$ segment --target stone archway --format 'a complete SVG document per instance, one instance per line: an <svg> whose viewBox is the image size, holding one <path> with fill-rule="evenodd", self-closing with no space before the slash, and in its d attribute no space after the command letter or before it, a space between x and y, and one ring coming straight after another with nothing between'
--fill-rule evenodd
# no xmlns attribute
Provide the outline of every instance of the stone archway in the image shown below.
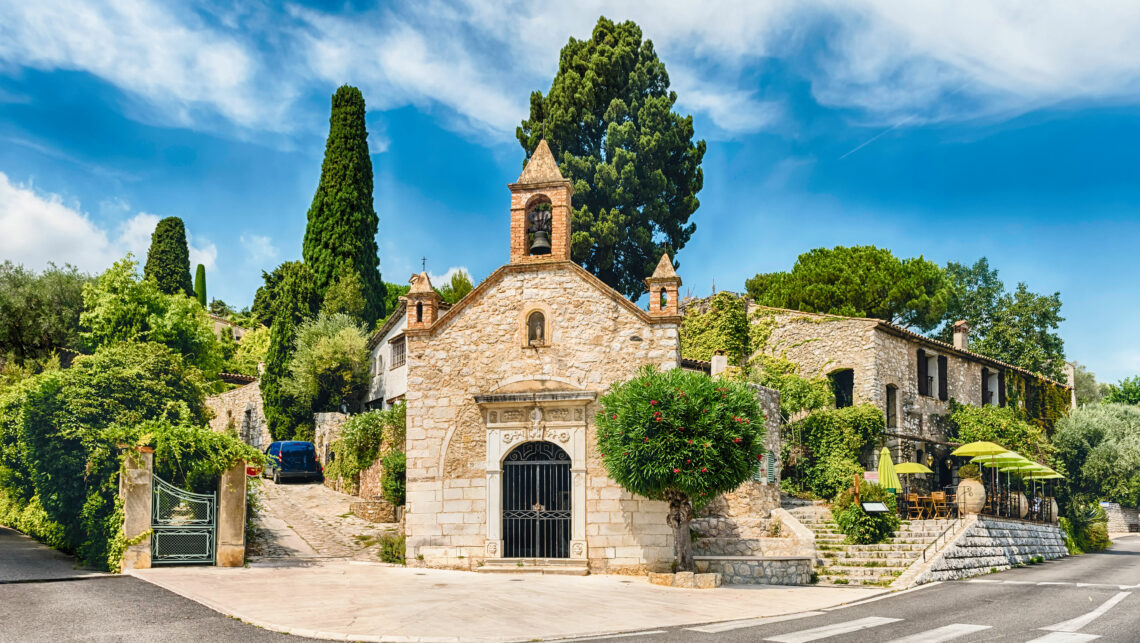
<svg viewBox="0 0 1140 643"><path fill-rule="evenodd" d="M544 441L523 443L511 450L504 459L502 479L502 514L503 556L509 558L569 558L572 523L572 489L570 456L555 443Z"/></svg>

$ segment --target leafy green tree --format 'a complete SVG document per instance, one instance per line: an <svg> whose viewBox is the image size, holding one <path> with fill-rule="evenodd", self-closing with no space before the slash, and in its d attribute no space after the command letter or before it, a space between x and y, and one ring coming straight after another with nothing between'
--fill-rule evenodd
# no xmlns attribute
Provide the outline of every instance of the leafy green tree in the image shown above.
<svg viewBox="0 0 1140 643"><path fill-rule="evenodd" d="M226 371L255 377L259 376L258 365L265 362L268 354L271 330L263 325L251 330L244 335L226 364Z"/></svg>
<svg viewBox="0 0 1140 643"><path fill-rule="evenodd" d="M276 300L277 289L283 279L288 266L296 262L287 262L277 267L271 272L262 271L263 285L257 289L250 311L257 324L267 326L272 325L274 304Z"/></svg>
<svg viewBox="0 0 1140 643"><path fill-rule="evenodd" d="M943 272L939 266L920 257L900 260L888 250L870 246L838 247L832 248L818 248L800 255L790 272L759 274L746 281L747 292L757 304L811 312L880 319L926 331L935 328L943 319L948 292Z"/></svg>
<svg viewBox="0 0 1140 643"><path fill-rule="evenodd" d="M223 300L217 299L212 299L209 303L207 309L209 313L224 318L228 318L235 313L234 309L227 304Z"/></svg>
<svg viewBox="0 0 1140 643"><path fill-rule="evenodd" d="M1073 361L1075 376L1074 386L1078 405L1093 404L1099 404L1103 398L1103 393L1094 373L1090 371L1082 364Z"/></svg>
<svg viewBox="0 0 1140 643"><path fill-rule="evenodd" d="M152 235L152 241L148 253L143 276L156 282L160 291L166 294L182 294L192 297L196 296L190 275L189 253L184 223L179 217L168 217L159 221Z"/></svg>
<svg viewBox="0 0 1140 643"><path fill-rule="evenodd" d="M367 346L368 338L366 331L352 318L343 314L328 315L322 312L316 319L303 321L297 328L294 353L290 362L290 377L283 383L286 391L297 404L308 407L313 412L338 411L343 407L357 411L369 384L370 353Z"/></svg>
<svg viewBox="0 0 1140 643"><path fill-rule="evenodd" d="M1140 407L1128 404L1107 403L1102 405L1079 407L1057 422L1053 440L1068 477L1063 483L1071 500L1077 504L1088 501L1105 500L1135 507L1140 501Z"/></svg>
<svg viewBox="0 0 1140 643"><path fill-rule="evenodd" d="M628 381L615 384L600 401L603 410L596 417L598 447L604 465L611 478L628 491L652 499L669 501L668 524L673 528L678 571L693 570L689 524L694 515L694 505L698 508L719 494L734 490L753 475L765 452L764 416L753 392L746 384L709 378L703 374L677 369L662 373L647 367Z"/></svg>
<svg viewBox="0 0 1140 643"><path fill-rule="evenodd" d="M951 436L961 443L968 443L978 441L990 441L1017 452L1031 459L1048 465L1053 462L1056 451L1043 428L1025 420L1022 411L1011 407L962 405L952 401L949 422Z"/></svg>
<svg viewBox="0 0 1140 643"><path fill-rule="evenodd" d="M385 282L385 311L389 316L399 305L399 298L406 295L410 290L410 284L396 284Z"/></svg>
<svg viewBox="0 0 1140 643"><path fill-rule="evenodd" d="M363 318L366 303L363 292L363 283L358 273L351 269L339 271L337 278L325 293L324 299L320 312L327 314L344 314L359 320Z"/></svg>
<svg viewBox="0 0 1140 643"><path fill-rule="evenodd" d="M312 275L302 262L286 262L273 272L281 276L274 288L269 344L265 360L265 370L260 380L264 411L269 431L276 440L287 439L311 425L312 419L310 409L296 402L283 388L284 380L288 378L297 327L307 318L315 314L319 307L319 297L313 285Z"/></svg>
<svg viewBox="0 0 1140 643"><path fill-rule="evenodd" d="M436 290L446 303L455 304L473 289L473 285L469 275L463 270L454 272L448 283L437 289Z"/></svg>
<svg viewBox="0 0 1140 643"><path fill-rule="evenodd" d="M196 271L194 283L194 292L199 303L203 308L207 308L206 285L206 272L203 264L198 264Z"/></svg>
<svg viewBox="0 0 1140 643"><path fill-rule="evenodd" d="M832 499L852 485L853 477L862 473L863 469L858 460L862 448L880 437L885 429L885 418L880 410L868 403L836 409L824 409L813 412L787 427L786 432L791 436L796 436L796 440L785 440L784 452L785 472L783 478L790 486L797 485L821 498Z"/></svg>
<svg viewBox="0 0 1140 643"><path fill-rule="evenodd" d="M993 324L988 331L979 341L971 343L972 349L978 352L1060 381L1065 381L1064 364L1064 343L1056 330L1064 319L1060 314L1061 302L1059 293L1047 296L1035 294L1029 291L1024 283L1019 283L1015 292L1003 295Z"/></svg>
<svg viewBox="0 0 1140 643"><path fill-rule="evenodd" d="M80 345L79 318L83 304L82 291L84 285L90 278L69 265L58 267L51 263L40 275L5 260L0 266L0 356L22 366L27 359L44 359L58 348L76 348Z"/></svg>
<svg viewBox="0 0 1140 643"><path fill-rule="evenodd" d="M163 344L182 355L211 379L219 372L224 358L211 321L196 300L180 293L171 295L163 294L153 279L138 279L136 261L129 255L83 287L84 309L80 316L81 336L88 346L94 348L127 342L154 342Z"/></svg>
<svg viewBox="0 0 1140 643"><path fill-rule="evenodd" d="M1002 298L1006 291L1005 286L999 277L997 269L991 269L987 258L982 257L971 266L949 261L945 269L949 292L943 327L933 336L950 344L953 340L953 323L964 318L969 323L972 339L983 337L992 326Z"/></svg>
<svg viewBox="0 0 1140 643"><path fill-rule="evenodd" d="M1125 378L1116 384L1107 384L1104 388L1103 403L1120 404L1140 405L1140 376L1135 376L1130 378Z"/></svg>
<svg viewBox="0 0 1140 643"><path fill-rule="evenodd" d="M706 147L704 140L695 142L691 115L683 117L672 110L678 95L669 89L669 77L650 40L643 40L641 30L634 22L615 23L601 16L588 40L571 39L561 51L559 68L548 93L532 92L529 118L515 131L528 159L544 137L559 161L561 173L575 185L571 246L572 259L629 298L636 298L646 291L643 280L651 274L664 251L674 256L685 246L696 228L688 220L700 205L696 196L704 184L700 166Z"/></svg>
<svg viewBox="0 0 1140 643"><path fill-rule="evenodd" d="M339 270L350 268L361 277L365 302L364 319L368 327L384 316L384 287L380 274L377 242L378 218L373 206L373 173L368 149L364 99L359 89L344 84L333 94L330 127L319 184L308 214L308 221L303 246L303 260L313 274L313 284L321 298L335 281Z"/></svg>

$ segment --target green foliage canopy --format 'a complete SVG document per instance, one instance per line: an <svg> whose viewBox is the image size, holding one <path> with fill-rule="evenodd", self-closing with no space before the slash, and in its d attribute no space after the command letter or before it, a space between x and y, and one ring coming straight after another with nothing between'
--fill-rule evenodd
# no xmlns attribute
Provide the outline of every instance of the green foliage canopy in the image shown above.
<svg viewBox="0 0 1140 643"><path fill-rule="evenodd" d="M741 365L752 355L751 331L744 300L728 292L721 292L713 296L706 306L686 306L680 333L682 357L709 361L717 350L725 350L730 364Z"/></svg>
<svg viewBox="0 0 1140 643"><path fill-rule="evenodd" d="M383 453L391 451L403 451L407 408L402 402L386 410L375 410L351 416L343 426L339 438L332 443L331 448L334 456L326 471L326 476L339 478L351 489L358 490L360 473L374 464Z"/></svg>
<svg viewBox="0 0 1140 643"><path fill-rule="evenodd" d="M1140 376L1134 376L1130 378L1125 378L1116 384L1108 384L1104 387L1103 396L1104 403L1121 404L1140 405Z"/></svg>
<svg viewBox="0 0 1140 643"><path fill-rule="evenodd" d="M181 293L170 295L163 294L153 279L138 279L135 262L129 255L83 287L84 309L80 316L81 337L88 346L94 348L126 342L154 342L162 344L181 354L208 377L213 378L221 369L223 357L211 320L197 301Z"/></svg>
<svg viewBox="0 0 1140 643"><path fill-rule="evenodd" d="M847 543L858 544L874 544L888 542L901 522L898 515L895 495L877 484L866 482L859 485L860 502L883 502L888 508L888 512L868 514L864 511L860 504L855 502L854 488L850 487L841 492L832 503L832 514L841 532L845 534Z"/></svg>
<svg viewBox="0 0 1140 643"><path fill-rule="evenodd" d="M1097 381L1094 373L1087 369L1086 365L1074 362L1075 379L1074 386L1078 405L1093 404L1101 403L1104 393ZM1139 394L1136 401L1140 402L1140 396Z"/></svg>
<svg viewBox="0 0 1140 643"><path fill-rule="evenodd" d="M704 184L700 166L706 147L704 140L695 142L692 118L672 111L678 95L669 89L669 77L650 40L643 40L641 29L631 21L616 24L602 16L587 41L571 38L560 54L559 67L548 93L532 92L529 117L515 131L528 159L544 136L558 160L562 175L574 184L571 249L572 259L626 296L635 299L645 291L643 280L651 274L663 251L673 256L685 246L696 227L688 221L700 204L696 196Z"/></svg>
<svg viewBox="0 0 1140 643"><path fill-rule="evenodd" d="M1003 407L989 405L981 407L959 404L952 400L949 418L950 434L963 444L978 441L990 441L1014 451L1034 461L1049 465L1054 461L1055 449L1041 426L1027 421L1020 410L1009 406Z"/></svg>
<svg viewBox="0 0 1140 643"><path fill-rule="evenodd" d="M378 245L375 238L378 230L378 217L373 206L373 171L368 149L364 99L359 89L344 84L333 94L329 131L319 185L308 213L308 222L303 244L303 258L313 275L313 285L319 296L323 298L341 270L351 269L360 277L365 305L363 319L369 327L384 316L384 286L379 271Z"/></svg>
<svg viewBox="0 0 1140 643"><path fill-rule="evenodd" d="M1140 505L1140 407L1126 404L1108 403L1103 405L1083 406L1073 410L1070 415L1058 421L1053 440L1068 476L1064 483L1071 499L1087 501L1106 500L1128 506Z"/></svg>
<svg viewBox="0 0 1140 643"><path fill-rule="evenodd" d="M235 350L226 363L226 372L237 373L254 377L258 376L258 364L266 361L269 348L271 330L267 327L261 326L247 332L236 346Z"/></svg>
<svg viewBox="0 0 1140 643"><path fill-rule="evenodd" d="M757 304L803 311L849 316L877 318L923 330L931 330L943 320L948 292L943 272L939 266L920 257L900 260L888 250L870 246L838 247L832 248L818 248L800 255L790 272L759 274L747 280L746 285L749 294Z"/></svg>
<svg viewBox="0 0 1140 643"><path fill-rule="evenodd" d="M328 315L321 313L316 319L306 320L297 328L294 352L290 362L289 378L284 382L284 389L296 403L314 412L337 411L343 405L354 410L358 407L370 381L368 338L365 330L350 317L342 314Z"/></svg>
<svg viewBox="0 0 1140 643"><path fill-rule="evenodd" d="M61 268L51 264L39 275L7 260L0 265L0 355L21 365L27 359L43 359L59 348L78 348L80 344L79 319L83 304L83 286L90 279L68 264Z"/></svg>
<svg viewBox="0 0 1140 643"><path fill-rule="evenodd" d="M394 506L403 506L406 502L406 453L401 450L392 450L383 456L382 460L381 483L382 497Z"/></svg>
<svg viewBox="0 0 1140 643"><path fill-rule="evenodd" d="M297 403L284 389L284 382L290 375L290 363L297 327L302 321L315 313L320 300L312 283L312 275L302 262L286 262L273 271L281 276L273 291L269 345L265 362L266 366L260 381L264 411L269 431L275 440L288 439L312 423L311 410Z"/></svg>
<svg viewBox="0 0 1140 643"><path fill-rule="evenodd" d="M177 217L168 217L159 221L152 235L152 241L148 253L143 275L157 284L160 291L166 294L181 294L191 297L195 296L194 286L191 282L190 271L189 253L183 221Z"/></svg>
<svg viewBox="0 0 1140 643"><path fill-rule="evenodd" d="M473 285L469 275L463 270L455 271L448 282L436 290L445 302L451 304L455 304L473 289Z"/></svg>
<svg viewBox="0 0 1140 643"><path fill-rule="evenodd" d="M350 268L339 271L336 279L325 293L320 312L330 315L337 314L344 314L358 320L362 320L366 304L363 292L363 283L358 273Z"/></svg>
<svg viewBox="0 0 1140 643"><path fill-rule="evenodd" d="M872 405L862 404L844 408L818 410L787 426L786 433L791 439L785 440L784 450L785 470L783 477L789 487L798 484L818 497L832 499L851 485L855 475L862 475L863 469L858 458L863 448L880 437L885 429L885 420L882 412Z"/></svg>

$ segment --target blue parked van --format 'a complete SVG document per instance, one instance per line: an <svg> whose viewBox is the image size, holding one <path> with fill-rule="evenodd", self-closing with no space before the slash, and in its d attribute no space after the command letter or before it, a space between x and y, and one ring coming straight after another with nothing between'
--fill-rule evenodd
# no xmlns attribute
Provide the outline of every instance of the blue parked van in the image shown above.
<svg viewBox="0 0 1140 643"><path fill-rule="evenodd" d="M263 477L271 477L276 484L285 479L301 479L323 481L323 469L317 457L315 447L311 442L297 441L279 441L271 444L266 451L269 462L263 473Z"/></svg>

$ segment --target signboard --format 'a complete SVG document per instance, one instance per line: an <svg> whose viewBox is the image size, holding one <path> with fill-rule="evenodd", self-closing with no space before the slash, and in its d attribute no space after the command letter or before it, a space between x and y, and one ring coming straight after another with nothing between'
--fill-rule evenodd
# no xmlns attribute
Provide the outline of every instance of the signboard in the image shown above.
<svg viewBox="0 0 1140 643"><path fill-rule="evenodd" d="M869 514L876 513L885 513L889 511L888 507L883 502L863 502L861 504L864 512Z"/></svg>

